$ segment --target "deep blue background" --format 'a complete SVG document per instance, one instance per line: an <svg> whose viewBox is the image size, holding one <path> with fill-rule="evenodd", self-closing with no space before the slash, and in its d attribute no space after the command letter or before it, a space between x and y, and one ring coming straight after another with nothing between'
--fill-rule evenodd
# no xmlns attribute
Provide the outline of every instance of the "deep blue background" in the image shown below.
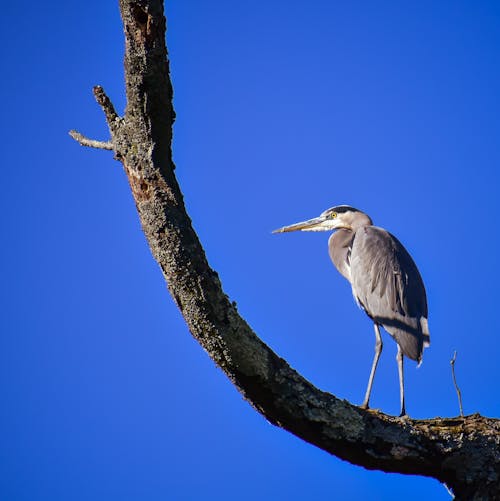
<svg viewBox="0 0 500 501"><path fill-rule="evenodd" d="M459 412L448 361L458 349L457 372L466 412L499 417L498 378L499 187L500 135L500 7L498 2L401 2L187 1L168 2L168 38L177 117L174 133L174 156L186 203L212 266L219 272L226 291L263 340L320 388L357 403L362 400L374 350L371 323L353 302L348 285L329 263L326 234L270 235L272 229L317 215L332 205L346 203L367 211L377 224L396 234L414 256L427 285L432 343L421 369L407 363L407 411L414 417L454 416ZM111 153L81 148L66 134L71 127L100 140L109 136L90 87L102 83L118 110L123 111L122 28L116 3L91 0L84 2L33 2L4 4L0 20L1 58L2 213L0 351L0 500L327 499L449 499L445 489L436 480L371 472L341 461L268 424L243 399L192 338L166 290L163 278L145 243L125 175ZM395 344L387 336L371 404L388 413L397 413L399 404Z"/></svg>

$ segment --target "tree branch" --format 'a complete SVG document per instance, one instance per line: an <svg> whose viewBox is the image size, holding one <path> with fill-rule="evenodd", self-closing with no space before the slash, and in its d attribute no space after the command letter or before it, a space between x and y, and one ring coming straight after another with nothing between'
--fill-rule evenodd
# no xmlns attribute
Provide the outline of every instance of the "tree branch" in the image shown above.
<svg viewBox="0 0 500 501"><path fill-rule="evenodd" d="M117 114L111 101L101 86L98 85L93 87L94 96L97 102L101 107L105 115L107 123L111 126L115 120L119 119Z"/></svg>
<svg viewBox="0 0 500 501"><path fill-rule="evenodd" d="M174 174L171 147L172 127L175 117L165 41L166 24L161 0L119 0L125 35L125 74L127 106L124 118L118 117L111 103L100 87L94 88L94 93L106 116L115 150L126 171L144 231L154 257L159 263L171 294L182 313L193 335L253 407L272 423L341 458L366 468L434 477L451 487L458 499L479 499L496 493L500 475L500 421L476 415L445 419L416 420L388 416L378 412L362 409L316 388L293 369L258 338L223 291L217 273L211 269L184 206L183 197Z"/></svg>
<svg viewBox="0 0 500 501"><path fill-rule="evenodd" d="M121 123L121 119L116 112L114 106L102 87L97 85L93 89L94 96L97 102L103 110L112 138L118 130ZM107 150L115 150L115 145L113 141L99 141L88 138L75 130L69 131L69 135L78 142L82 146L90 147ZM116 158L119 158L118 153Z"/></svg>
<svg viewBox="0 0 500 501"><path fill-rule="evenodd" d="M78 142L81 146L91 147L99 149L109 150L113 150L113 146L112 142L108 141L103 141L93 140L86 137L80 133L74 130L70 130L69 135Z"/></svg>

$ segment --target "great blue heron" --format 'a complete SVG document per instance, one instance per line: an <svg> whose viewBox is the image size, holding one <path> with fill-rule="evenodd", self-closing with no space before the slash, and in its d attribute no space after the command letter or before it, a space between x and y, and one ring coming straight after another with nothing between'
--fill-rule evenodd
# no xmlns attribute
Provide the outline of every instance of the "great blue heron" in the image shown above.
<svg viewBox="0 0 500 501"><path fill-rule="evenodd" d="M412 258L397 238L384 229L373 225L371 218L366 214L350 206L342 205L327 209L318 217L278 229L272 233L299 231L335 231L329 238L329 255L337 270L350 282L355 300L373 321L376 340L374 357L364 400L361 407L368 408L374 376L383 345L379 327L382 326L394 338L398 345L397 360L399 375L401 410L401 416L406 415L404 393L403 355L421 364L424 347L429 346L430 340L427 317L428 312L425 288L420 274Z"/></svg>

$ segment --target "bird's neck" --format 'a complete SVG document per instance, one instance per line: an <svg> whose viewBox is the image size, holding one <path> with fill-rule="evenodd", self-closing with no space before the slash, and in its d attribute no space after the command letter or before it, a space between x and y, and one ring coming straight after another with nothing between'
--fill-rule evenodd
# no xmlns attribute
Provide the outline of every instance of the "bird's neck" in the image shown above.
<svg viewBox="0 0 500 501"><path fill-rule="evenodd" d="M362 214L358 214L355 221L351 224L351 231L354 233L360 228L373 225L371 218L367 215L363 213Z"/></svg>
<svg viewBox="0 0 500 501"><path fill-rule="evenodd" d="M339 272L350 282L350 253L354 234L351 230L345 229L339 229L330 236L328 244L329 244L329 254L333 263Z"/></svg>

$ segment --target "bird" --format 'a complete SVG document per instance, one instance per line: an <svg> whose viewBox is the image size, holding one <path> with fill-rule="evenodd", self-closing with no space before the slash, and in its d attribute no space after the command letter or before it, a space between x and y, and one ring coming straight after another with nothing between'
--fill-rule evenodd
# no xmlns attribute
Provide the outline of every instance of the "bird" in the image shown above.
<svg viewBox="0 0 500 501"><path fill-rule="evenodd" d="M400 416L406 416L404 389L404 356L421 364L424 348L430 347L430 336L428 324L428 309L426 291L421 275L413 259L399 240L385 229L373 225L372 219L365 213L349 205L338 205L324 211L317 217L277 229L272 233L280 233L298 231L333 231L328 241L329 256L339 273L350 283L355 301L373 322L375 334L375 351L364 400L360 407L368 410L373 381L383 346L380 326L397 342L397 353L396 357L399 377L400 401Z"/></svg>

